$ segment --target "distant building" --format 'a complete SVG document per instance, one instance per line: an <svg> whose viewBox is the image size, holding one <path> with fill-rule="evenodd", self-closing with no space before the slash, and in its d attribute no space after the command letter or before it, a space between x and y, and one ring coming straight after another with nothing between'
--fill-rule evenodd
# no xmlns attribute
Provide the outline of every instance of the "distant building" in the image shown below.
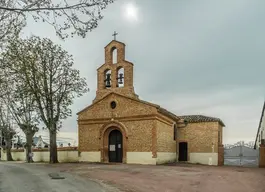
<svg viewBox="0 0 265 192"><path fill-rule="evenodd" d="M78 143L78 136L77 132L64 132L58 131L56 141L57 147L68 147L69 145L73 147L76 147ZM36 137L37 137L41 136L42 140L47 143L49 144L49 134L48 130L42 130L37 133L36 132Z"/></svg>
<svg viewBox="0 0 265 192"><path fill-rule="evenodd" d="M264 134L265 126L265 100L263 106L260 119L258 128L255 141L254 149L259 148L262 139L265 139L265 132Z"/></svg>
<svg viewBox="0 0 265 192"><path fill-rule="evenodd" d="M33 147L38 148L48 148L49 146L50 145L46 142L44 142L41 136L37 137L33 137Z"/></svg>

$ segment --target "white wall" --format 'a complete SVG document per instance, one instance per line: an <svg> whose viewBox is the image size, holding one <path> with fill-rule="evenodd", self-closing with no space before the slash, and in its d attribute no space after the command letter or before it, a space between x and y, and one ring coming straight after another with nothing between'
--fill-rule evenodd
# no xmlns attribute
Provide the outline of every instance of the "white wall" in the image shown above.
<svg viewBox="0 0 265 192"><path fill-rule="evenodd" d="M77 162L79 161L78 152L79 151L58 151L58 161L61 162ZM33 161L38 162L49 162L49 151L34 151L33 154L34 154L33 159ZM14 161L25 161L26 159L26 151L22 152L11 152ZM6 160L6 151L5 153L2 149L1 154L1 160Z"/></svg>
<svg viewBox="0 0 265 192"><path fill-rule="evenodd" d="M164 152L157 152L156 164L160 164L169 163L176 162L177 156L177 154L176 153Z"/></svg>
<svg viewBox="0 0 265 192"><path fill-rule="evenodd" d="M130 164L151 164L155 165L156 163L156 158L152 158L152 152L127 152L127 163Z"/></svg>
<svg viewBox="0 0 265 192"><path fill-rule="evenodd" d="M11 154L14 160L21 161L25 160L25 152L11 152ZM6 159L6 154L2 149L1 151L1 160L2 160L6 161L7 157Z"/></svg>
<svg viewBox="0 0 265 192"><path fill-rule="evenodd" d="M191 163L195 163L196 165L196 163L208 165L218 165L218 153L190 153L190 158L189 162Z"/></svg>
<svg viewBox="0 0 265 192"><path fill-rule="evenodd" d="M158 152L157 154L157 158L152 158L152 152L127 152L127 164L149 164L153 165L167 163L172 162L176 162L177 157L176 153ZM93 152L81 152L79 155L77 150L72 150L70 151L58 151L58 161L61 162L101 162L101 154L99 151ZM197 163L209 165L218 165L218 153L190 153L190 163ZM34 151L33 154L34 154L33 159L36 162L49 162L49 151ZM12 156L15 161L26 161L26 151L23 152L12 152ZM6 153L2 149L1 154L1 160L6 160Z"/></svg>
<svg viewBox="0 0 265 192"><path fill-rule="evenodd" d="M81 152L80 154L79 161L82 162L101 162L101 153L100 151L97 151L93 152Z"/></svg>

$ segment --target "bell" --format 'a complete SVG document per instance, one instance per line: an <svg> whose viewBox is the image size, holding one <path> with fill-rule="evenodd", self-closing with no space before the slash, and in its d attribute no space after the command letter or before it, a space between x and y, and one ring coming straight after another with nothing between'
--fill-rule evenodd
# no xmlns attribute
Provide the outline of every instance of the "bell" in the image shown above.
<svg viewBox="0 0 265 192"><path fill-rule="evenodd" d="M111 86L110 82L108 80L106 83L106 88L110 88Z"/></svg>
<svg viewBox="0 0 265 192"><path fill-rule="evenodd" d="M111 74L107 74L107 76L105 80L103 80L107 83L105 84L106 88L110 88L111 86Z"/></svg>
<svg viewBox="0 0 265 192"><path fill-rule="evenodd" d="M122 72L121 74L120 72L119 76L118 80L119 79L118 83L121 84L123 84L123 77L124 79Z"/></svg>

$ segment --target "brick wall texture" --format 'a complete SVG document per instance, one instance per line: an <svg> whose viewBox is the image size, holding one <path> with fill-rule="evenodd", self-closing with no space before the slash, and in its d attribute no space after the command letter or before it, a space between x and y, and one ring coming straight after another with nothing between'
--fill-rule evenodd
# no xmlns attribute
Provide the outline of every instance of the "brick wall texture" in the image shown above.
<svg viewBox="0 0 265 192"><path fill-rule="evenodd" d="M173 136L174 131L173 126L172 124L167 124L163 122L159 121L157 121L157 152L176 152L176 142L174 139L174 134Z"/></svg>
<svg viewBox="0 0 265 192"><path fill-rule="evenodd" d="M190 123L186 126L188 127L178 129L178 142L184 142L182 141L188 142L188 152L190 153L194 152L199 153L197 152L206 153L211 153L213 149L212 148L214 145L214 152L218 152L218 132L219 126L218 122L203 122L201 123Z"/></svg>

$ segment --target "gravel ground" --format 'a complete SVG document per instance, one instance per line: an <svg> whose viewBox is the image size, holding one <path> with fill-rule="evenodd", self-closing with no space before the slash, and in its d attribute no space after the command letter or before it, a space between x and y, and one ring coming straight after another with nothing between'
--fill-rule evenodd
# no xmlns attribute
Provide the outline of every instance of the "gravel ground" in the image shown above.
<svg viewBox="0 0 265 192"><path fill-rule="evenodd" d="M61 172L67 172L77 174L88 179L94 179L101 182L118 188L123 191L130 192L225 192L265 192L265 187L264 183L265 177L265 169L236 167L221 167L183 164L167 166L130 165L124 164L99 164L77 163L75 164L68 164L46 165L44 166L59 168Z"/></svg>

